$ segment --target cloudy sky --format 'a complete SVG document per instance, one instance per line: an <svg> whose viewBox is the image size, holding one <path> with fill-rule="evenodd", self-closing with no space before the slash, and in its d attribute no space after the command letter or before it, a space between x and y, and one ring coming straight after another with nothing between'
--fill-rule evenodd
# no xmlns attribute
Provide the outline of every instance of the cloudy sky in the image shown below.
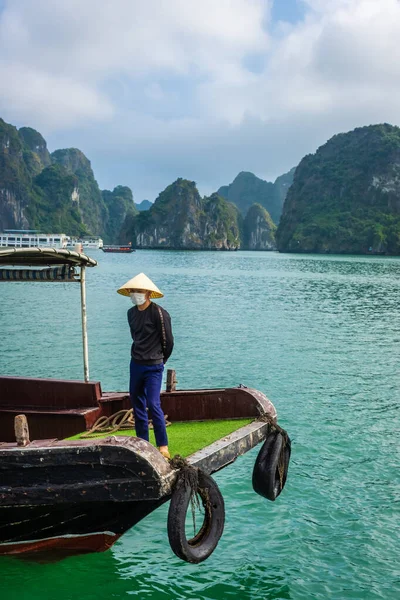
<svg viewBox="0 0 400 600"><path fill-rule="evenodd" d="M400 1L393 0L0 0L0 116L17 126L28 125L42 132L51 150L72 146L80 148L89 157L101 188L122 184L131 186L136 200L153 199L178 176L195 180L204 195L231 181L240 170L248 170L269 181L286 171L335 133L371 123L384 122L400 125Z"/></svg>

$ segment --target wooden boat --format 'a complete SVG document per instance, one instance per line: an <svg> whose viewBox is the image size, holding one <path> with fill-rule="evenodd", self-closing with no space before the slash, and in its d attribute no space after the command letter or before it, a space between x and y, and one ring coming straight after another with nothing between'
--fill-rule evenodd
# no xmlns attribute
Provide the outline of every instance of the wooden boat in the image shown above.
<svg viewBox="0 0 400 600"><path fill-rule="evenodd" d="M106 245L102 247L103 252L110 253L131 253L136 251L132 248L131 243L130 243L126 245Z"/></svg>
<svg viewBox="0 0 400 600"><path fill-rule="evenodd" d="M162 407L172 424L170 438L175 423L193 424L238 418L238 429L190 454L185 460L178 458L168 461L150 443L135 437L111 435L101 439L65 439L75 434L87 431L99 417L112 415L130 407L129 395L123 392L102 393L100 382L90 381L87 347L85 285L85 268L97 262L84 255L65 250L33 249L0 251L0 265L45 267L51 270L54 281L81 281L84 381L75 381L2 376L0 382L0 554L36 555L51 551L52 555L106 550L126 531L166 501L172 499L168 519L168 532L172 550L181 558L190 562L202 562L215 548L223 531L224 511L222 495L210 475L232 463L241 455L265 439L253 472L253 486L258 493L272 500L278 496L285 483L290 453L290 440L276 423L277 417L273 404L259 391L243 386L234 388L202 390L176 390L173 372L169 372L166 391L162 393ZM204 514L201 528L192 539L186 539L185 518L189 503L196 495L200 496ZM25 276L31 281L49 281L46 277L30 270ZM23 276L22 270L17 277L3 271L0 280L21 281ZM26 417L29 427L29 434L26 424L19 430ZM248 419L244 426L240 419Z"/></svg>

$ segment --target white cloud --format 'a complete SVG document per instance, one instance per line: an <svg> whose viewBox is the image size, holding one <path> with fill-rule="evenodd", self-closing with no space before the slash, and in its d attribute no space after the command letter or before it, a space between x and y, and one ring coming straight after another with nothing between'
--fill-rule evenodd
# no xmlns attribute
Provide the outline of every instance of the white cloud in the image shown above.
<svg viewBox="0 0 400 600"><path fill-rule="evenodd" d="M240 121L247 112L264 120L284 122L297 114L300 119L304 116L326 112L334 111L339 114L352 109L355 102L371 108L378 120L384 118L387 108L400 104L400 46L398 42L400 34L400 3L396 0L332 0L323 2L307 0L314 10L306 16L305 20L286 30L286 35L275 39L272 45L266 69L258 75L248 74L237 90L233 87L205 84L205 97L212 98L215 105L223 106L223 96L233 97L236 105L236 119ZM400 115L400 109L396 114L398 123Z"/></svg>
<svg viewBox="0 0 400 600"><path fill-rule="evenodd" d="M264 51L266 46L266 35L262 28L262 21L265 3L260 0L201 0L145 0L117 0L100 3L96 0L70 0L55 3L48 0L20 0L8 3L2 19L0 34L2 52L18 58L26 64L39 65L54 73L65 72L94 79L104 77L112 70L134 76L154 71L166 69L173 73L187 73L194 67L207 74L222 62L237 61L245 52Z"/></svg>
<svg viewBox="0 0 400 600"><path fill-rule="evenodd" d="M110 107L105 93L98 90L107 89L108 80L126 79L133 84L144 81L145 90L156 89L158 77L179 76L202 80L235 80L240 78L242 56L249 53L264 52L269 41L262 26L266 3L261 0L172 0L117 0L100 3L96 0L70 0L55 3L50 0L15 0L7 2L0 20L0 54L5 64L27 76L26 85L23 78L12 85L9 92L0 99L0 110L7 110L10 98L13 94L25 96L25 102L18 102L18 116L25 116L42 123L49 119L54 122L65 111L72 110L74 115L85 120L91 115L93 119L108 118ZM57 98L57 106L50 106L50 112L37 91L41 86ZM71 124L61 119L60 127ZM71 94L66 89L67 81L71 87Z"/></svg>
<svg viewBox="0 0 400 600"><path fill-rule="evenodd" d="M135 195L155 197L157 186L166 185L177 175L195 179L209 189L232 179L240 169L255 170L259 175L273 177L289 168L335 132L374 122L400 123L400 3L396 0L302 0L305 9L304 18L296 23L270 23L270 0L113 0L66 0L60 3L49 0L9 0L0 16L0 115L12 122L28 124L40 129L53 143L80 146L92 160L100 180L110 185L113 174L140 192Z"/></svg>
<svg viewBox="0 0 400 600"><path fill-rule="evenodd" d="M113 113L113 109L107 98L98 93L95 89L67 76L50 75L46 72L33 69L19 63L6 63L0 59L0 80L4 83L0 88L0 105L3 110L3 114L10 114L13 119L19 120L32 120L49 130L73 127L80 123L83 119L91 119L103 121L109 119Z"/></svg>

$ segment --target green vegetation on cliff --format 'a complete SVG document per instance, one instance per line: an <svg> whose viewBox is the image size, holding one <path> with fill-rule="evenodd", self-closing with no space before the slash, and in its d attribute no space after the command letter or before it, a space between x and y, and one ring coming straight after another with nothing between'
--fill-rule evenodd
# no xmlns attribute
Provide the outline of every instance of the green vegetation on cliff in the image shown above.
<svg viewBox="0 0 400 600"><path fill-rule="evenodd" d="M26 209L26 215L29 220L30 226L43 231L52 232L66 232L71 235L78 236L87 234L88 232L81 218L76 201L73 200L73 192L77 185L77 178L60 165L53 165L44 169L34 180L31 201Z"/></svg>
<svg viewBox="0 0 400 600"><path fill-rule="evenodd" d="M40 157L32 152L26 144L16 128L0 119L0 230L10 228L26 228L30 226L25 210L32 200L32 192L33 180L43 167Z"/></svg>
<svg viewBox="0 0 400 600"><path fill-rule="evenodd" d="M140 212L133 218L129 214L122 230L122 240L133 240L137 247L168 247L173 248L194 247L199 243L198 236L198 222L202 202L195 183L190 181L179 178L176 182L168 186L158 197L149 210Z"/></svg>
<svg viewBox="0 0 400 600"><path fill-rule="evenodd" d="M93 173L90 162L82 152L75 148L62 149L49 154L46 142L40 133L29 127L23 127L18 130L0 119L0 230L14 228L18 229L33 228L48 232L63 232L72 236L77 236L90 234L103 236L106 242L112 243L117 242L121 227L126 217L137 213L130 188L118 185L112 192L107 190L101 192Z"/></svg>
<svg viewBox="0 0 400 600"><path fill-rule="evenodd" d="M252 205L248 211L244 221L244 247L251 250L272 250L276 248L275 237L275 233L277 228L268 212L264 207L259 204Z"/></svg>
<svg viewBox="0 0 400 600"><path fill-rule="evenodd" d="M126 186L116 186L113 191L106 190L102 190L102 194L103 200L107 209L107 219L104 228L104 238L107 243L111 243L117 240L120 234L121 227L128 215L131 216L137 215L138 211L134 203L131 189Z"/></svg>
<svg viewBox="0 0 400 600"><path fill-rule="evenodd" d="M96 235L103 234L108 213L104 200L92 170L90 162L80 149L72 148L58 150L52 153L51 157L53 164L57 164L63 166L67 171L75 176L77 181L76 192L77 196L76 203L83 222L88 231Z"/></svg>
<svg viewBox="0 0 400 600"><path fill-rule="evenodd" d="M313 155L306 156L297 168L293 183L288 193L277 234L278 250L283 251L304 252L357 253L377 253L400 254L400 128L386 124L358 128L348 133L335 135Z"/></svg>
<svg viewBox="0 0 400 600"><path fill-rule="evenodd" d="M29 150L35 163L39 162L35 166L35 172L39 172L44 168L51 165L51 159L49 151L48 151L46 142L41 134L34 129L29 127L22 127L17 131L24 144Z"/></svg>
<svg viewBox="0 0 400 600"><path fill-rule="evenodd" d="M279 218L280 218L285 200L288 192L293 182L296 167L293 167L290 171L276 178L274 185L274 194L278 201L278 205L280 208L280 213ZM278 218L278 220L275 219L276 224L280 223Z"/></svg>
<svg viewBox="0 0 400 600"><path fill-rule="evenodd" d="M194 182L180 178L162 192L148 211L141 212L136 216L129 215L126 220L121 235L121 241L133 241L135 247L205 249L237 249L240 245L240 215L236 207L214 193L210 198L201 198Z"/></svg>
<svg viewBox="0 0 400 600"><path fill-rule="evenodd" d="M145 199L140 202L141 203L135 204L136 207L139 212L143 211L148 210L151 208L152 204L153 203L146 199Z"/></svg>
<svg viewBox="0 0 400 600"><path fill-rule="evenodd" d="M77 178L60 165L50 165L50 158L45 141L40 133L30 128L23 128L19 130L0 119L0 230L10 228L35 228L43 231L66 232L75 235L87 233L87 229L82 222L77 206L72 200L72 194L78 182Z"/></svg>
<svg viewBox="0 0 400 600"><path fill-rule="evenodd" d="M16 189L19 184L29 186L30 182L30 173L28 167L23 159L24 150L30 151L24 145L18 134L17 128L4 122L4 120L0 119L0 166L1 188L11 188Z"/></svg>
<svg viewBox="0 0 400 600"><path fill-rule="evenodd" d="M45 140L39 132L29 127L16 128L0 119L0 230L11 228L21 229L32 228L48 232L63 232L72 236L99 235L108 243L131 240L139 247L203 249L236 249L245 247L270 248L273 232L269 215L260 207L252 209L254 202L260 202L265 208L267 204L277 221L284 196L291 180L291 173L280 178L273 184L259 179L250 173L240 173L232 184L221 189L226 196L216 193L209 197L201 198L194 182L180 178L164 190L153 204L145 200L139 204L140 214L134 203L131 189L125 186L116 186L113 191L100 190L87 157L77 148L61 149L49 154ZM254 223L255 230L251 231L250 223ZM246 229L242 220L246 214Z"/></svg>
<svg viewBox="0 0 400 600"><path fill-rule="evenodd" d="M247 172L240 172L230 185L220 187L217 193L224 198L236 205L244 217L253 204L258 204L264 207L269 213L274 222L278 223L281 215L284 201L288 190L293 180L294 168L290 172L277 178L275 183L268 182L256 177L253 173Z"/></svg>
<svg viewBox="0 0 400 600"><path fill-rule="evenodd" d="M204 243L206 247L210 247L230 249L235 249L240 247L241 243L242 217L237 207L233 204L227 201L216 193L204 199L204 212L205 230Z"/></svg>

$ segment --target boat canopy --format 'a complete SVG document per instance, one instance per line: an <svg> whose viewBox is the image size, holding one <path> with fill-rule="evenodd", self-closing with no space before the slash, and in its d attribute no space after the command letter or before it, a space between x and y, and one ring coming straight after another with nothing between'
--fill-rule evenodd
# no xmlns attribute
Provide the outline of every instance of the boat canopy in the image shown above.
<svg viewBox="0 0 400 600"><path fill-rule="evenodd" d="M47 267L55 265L68 265L72 267L76 266L83 267L93 267L97 265L97 261L84 254L65 249L47 248L6 248L0 250L0 266L4 265L11 266L27 266Z"/></svg>
<svg viewBox="0 0 400 600"><path fill-rule="evenodd" d="M43 269L28 269L14 268L6 269L0 268L0 281L50 281L73 282L79 282L79 278L75 271L75 268L67 265L62 265L64 266L41 268Z"/></svg>

